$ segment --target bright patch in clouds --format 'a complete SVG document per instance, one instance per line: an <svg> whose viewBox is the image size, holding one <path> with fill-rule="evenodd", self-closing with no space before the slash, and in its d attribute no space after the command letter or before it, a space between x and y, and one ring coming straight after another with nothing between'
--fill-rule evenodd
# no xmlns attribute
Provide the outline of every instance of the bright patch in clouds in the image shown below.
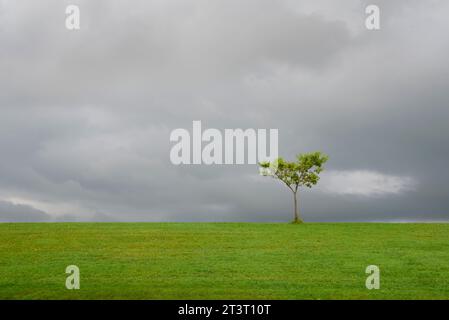
<svg viewBox="0 0 449 320"><path fill-rule="evenodd" d="M54 216L69 214L71 214L74 212L83 212L83 208L73 205L66 203L61 202L55 203L57 202L41 201L27 198L19 197L6 197L0 200L4 200L11 203L15 205L24 205L29 206L37 210L43 211L48 214Z"/></svg>
<svg viewBox="0 0 449 320"><path fill-rule="evenodd" d="M355 171L328 171L325 175L324 173L321 181L322 189L326 192L347 195L380 196L390 194L398 194L415 189L416 183L415 179L405 176L401 176L389 175L367 170L359 170Z"/></svg>

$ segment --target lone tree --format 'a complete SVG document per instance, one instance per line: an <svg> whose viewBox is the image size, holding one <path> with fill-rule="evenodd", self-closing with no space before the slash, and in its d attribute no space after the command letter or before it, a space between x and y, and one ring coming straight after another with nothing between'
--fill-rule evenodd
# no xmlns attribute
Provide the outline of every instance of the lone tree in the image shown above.
<svg viewBox="0 0 449 320"><path fill-rule="evenodd" d="M318 183L319 175L323 170L324 163L328 160L328 156L320 152L313 152L304 154L297 155L297 162L286 162L283 158L279 158L271 162L263 162L259 163L261 170L261 174L265 176L270 176L281 181L292 191L294 198L294 223L298 224L303 222L299 214L297 195L299 186L305 186L309 188Z"/></svg>

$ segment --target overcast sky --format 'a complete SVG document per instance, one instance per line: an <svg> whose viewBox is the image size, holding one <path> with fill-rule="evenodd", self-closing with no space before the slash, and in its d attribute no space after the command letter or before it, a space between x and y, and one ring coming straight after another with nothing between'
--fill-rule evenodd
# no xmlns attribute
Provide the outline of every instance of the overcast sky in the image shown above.
<svg viewBox="0 0 449 320"><path fill-rule="evenodd" d="M305 221L449 221L449 36L449 0L360 1L230 0L132 0L63 1L59 0L0 0L0 221L290 221L293 216L291 192L277 180L259 176L257 165L173 165L170 161L170 132L177 128L191 129L193 120L201 120L204 128L279 129L279 154L292 160L297 153L319 150L331 156L319 185L300 194L301 210ZM365 28L365 6L374 3L381 8L381 30L371 32ZM81 30L72 32L65 28L65 7L69 4L79 5L81 12Z"/></svg>

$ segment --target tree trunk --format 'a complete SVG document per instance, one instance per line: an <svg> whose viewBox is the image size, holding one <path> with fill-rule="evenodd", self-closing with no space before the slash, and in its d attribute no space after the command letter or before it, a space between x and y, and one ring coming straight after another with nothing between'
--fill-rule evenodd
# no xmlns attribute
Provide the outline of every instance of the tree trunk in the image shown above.
<svg viewBox="0 0 449 320"><path fill-rule="evenodd" d="M293 223L298 224L303 223L303 222L300 218L298 205L297 196L297 192L293 192L294 198L294 219Z"/></svg>

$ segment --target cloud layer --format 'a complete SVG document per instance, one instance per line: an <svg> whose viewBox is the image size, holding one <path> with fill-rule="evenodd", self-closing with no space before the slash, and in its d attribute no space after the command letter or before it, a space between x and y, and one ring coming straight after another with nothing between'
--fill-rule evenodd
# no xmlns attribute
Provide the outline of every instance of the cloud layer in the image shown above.
<svg viewBox="0 0 449 320"><path fill-rule="evenodd" d="M375 196L376 197L387 195L401 194L416 188L416 182L410 177L392 176L370 171L355 170L355 171L330 171L321 182L324 186L324 190L331 193L346 195L359 195L369 197Z"/></svg>
<svg viewBox="0 0 449 320"><path fill-rule="evenodd" d="M18 220L205 221L288 221L291 214L291 196L282 185L259 176L257 166L173 166L170 162L170 132L177 128L191 128L192 120L201 120L205 128L279 128L279 153L292 160L296 153L321 150L331 156L319 187L301 193L301 206L306 220L321 221L410 219L421 220L449 220L449 192L446 165L449 154L449 96L448 92L449 76L448 2L443 0L427 1L376 1L381 9L381 30L373 32L364 28L366 1L352 0L339 3L328 1L229 0L225 1L126 1L120 0L76 1L81 10L81 31L71 32L64 28L65 6L74 2L57 0L25 1L2 0L0 4L0 206L0 221Z"/></svg>

